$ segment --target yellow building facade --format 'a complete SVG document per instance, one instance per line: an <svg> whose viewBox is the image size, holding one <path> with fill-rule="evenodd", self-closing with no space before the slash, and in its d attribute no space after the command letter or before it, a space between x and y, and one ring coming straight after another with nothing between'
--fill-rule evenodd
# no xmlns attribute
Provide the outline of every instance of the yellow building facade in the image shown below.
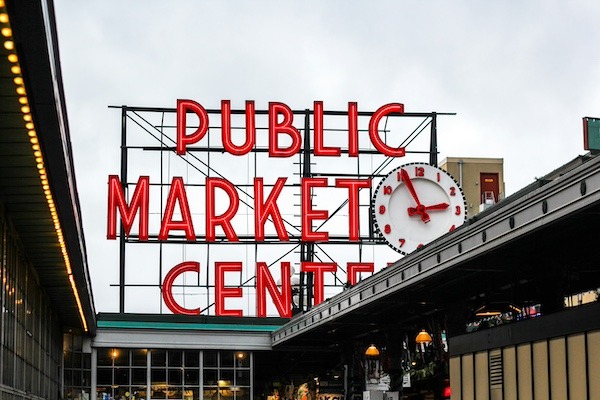
<svg viewBox="0 0 600 400"><path fill-rule="evenodd" d="M465 195L467 203L467 215L470 217L475 215L494 204L495 204L505 196L505 189L503 167L503 158L479 158L457 157L448 157L441 161L440 167L452 175L461 187Z"/></svg>

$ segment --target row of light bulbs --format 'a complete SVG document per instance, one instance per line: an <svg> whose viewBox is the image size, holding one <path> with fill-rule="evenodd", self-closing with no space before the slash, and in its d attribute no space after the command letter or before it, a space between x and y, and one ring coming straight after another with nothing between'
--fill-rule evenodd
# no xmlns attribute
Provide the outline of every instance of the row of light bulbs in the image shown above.
<svg viewBox="0 0 600 400"><path fill-rule="evenodd" d="M10 52L8 59L11 64L11 72L15 76L13 80L16 87L16 92L19 96L19 102L21 106L21 110L35 159L45 197L47 201L58 240L63 257L67 274L73 291L84 330L88 332L87 322L83 313L83 309L77 287L75 283L62 229L60 223L54 200L50 188L46 169L37 134L31 113L18 56L15 52L15 46L9 22L9 17L6 11L4 0L0 0L0 21L1 27L0 32L3 38L4 44L4 48Z"/></svg>

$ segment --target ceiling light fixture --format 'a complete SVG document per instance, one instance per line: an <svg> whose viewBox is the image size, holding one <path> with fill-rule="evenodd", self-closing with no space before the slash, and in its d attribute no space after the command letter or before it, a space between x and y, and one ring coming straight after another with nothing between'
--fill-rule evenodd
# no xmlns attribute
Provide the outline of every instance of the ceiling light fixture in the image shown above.
<svg viewBox="0 0 600 400"><path fill-rule="evenodd" d="M378 348L373 344L372 344L366 349L365 354L365 356L372 357L378 357L380 354L380 352Z"/></svg>
<svg viewBox="0 0 600 400"><path fill-rule="evenodd" d="M422 329L417 335L414 341L418 344L428 344L432 342L433 341L431 335L424 329Z"/></svg>

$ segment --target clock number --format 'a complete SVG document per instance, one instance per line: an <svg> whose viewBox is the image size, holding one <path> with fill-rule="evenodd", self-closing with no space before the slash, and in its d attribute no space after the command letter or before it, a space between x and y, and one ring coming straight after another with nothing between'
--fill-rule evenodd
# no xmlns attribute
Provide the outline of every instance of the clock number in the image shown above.
<svg viewBox="0 0 600 400"><path fill-rule="evenodd" d="M460 215L461 213L461 208L460 206L456 206L455 211L455 215Z"/></svg>
<svg viewBox="0 0 600 400"><path fill-rule="evenodd" d="M386 208L385 205L380 205L379 208L379 214L383 214L386 212Z"/></svg>
<svg viewBox="0 0 600 400"><path fill-rule="evenodd" d="M384 190L383 191L384 195L391 195L392 193L392 187L388 185L387 185L383 188Z"/></svg>
<svg viewBox="0 0 600 400"><path fill-rule="evenodd" d="M425 171L423 167L415 167L415 176L418 177L423 177L425 173Z"/></svg>
<svg viewBox="0 0 600 400"><path fill-rule="evenodd" d="M419 244L417 247L417 249L419 249L425 246L423 244Z"/></svg>
<svg viewBox="0 0 600 400"><path fill-rule="evenodd" d="M450 196L456 196L456 189L453 185L451 188L450 186Z"/></svg>
<svg viewBox="0 0 600 400"><path fill-rule="evenodd" d="M400 240L399 238L399 247L405 246L404 245L406 241L406 240L401 238Z"/></svg>
<svg viewBox="0 0 600 400"><path fill-rule="evenodd" d="M456 229L455 225L452 225L449 230L449 232L451 232L455 230Z"/></svg>
<svg viewBox="0 0 600 400"><path fill-rule="evenodd" d="M440 174L441 173L437 172L437 182L440 182L441 178Z"/></svg>
<svg viewBox="0 0 600 400"><path fill-rule="evenodd" d="M391 226L388 224L386 224L384 228L384 232L387 234L390 234L391 232Z"/></svg>

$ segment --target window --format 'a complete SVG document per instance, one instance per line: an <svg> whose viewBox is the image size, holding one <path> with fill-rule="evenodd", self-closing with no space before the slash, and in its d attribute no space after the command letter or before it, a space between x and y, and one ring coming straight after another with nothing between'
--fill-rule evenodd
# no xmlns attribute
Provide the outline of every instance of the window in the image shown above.
<svg viewBox="0 0 600 400"><path fill-rule="evenodd" d="M243 352L208 350L204 351L194 350L155 350L137 349L129 350L100 348L96 350L98 355L97 378L98 399L105 394L114 398L129 393L137 398L197 400L210 397L215 400L249 400L252 387L251 378L251 352ZM126 365L123 360L129 360ZM148 354L150 361L148 365ZM148 383L148 372L150 379Z"/></svg>

